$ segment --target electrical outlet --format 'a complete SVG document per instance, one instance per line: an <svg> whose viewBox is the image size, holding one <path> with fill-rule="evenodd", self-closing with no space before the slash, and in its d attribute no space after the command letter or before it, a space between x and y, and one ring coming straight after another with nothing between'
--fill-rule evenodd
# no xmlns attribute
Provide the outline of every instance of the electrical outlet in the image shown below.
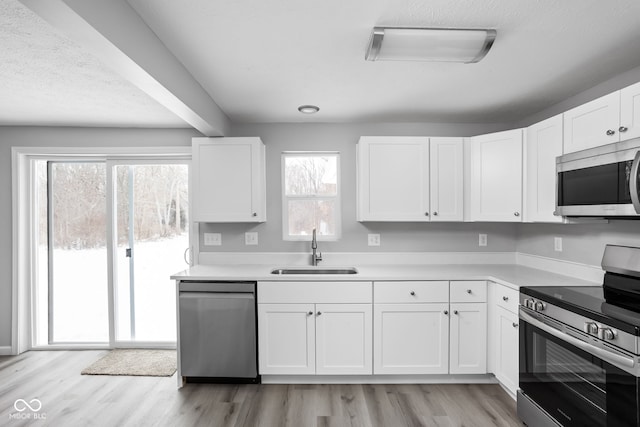
<svg viewBox="0 0 640 427"><path fill-rule="evenodd" d="M554 237L554 250L558 252L562 252L563 248L562 238L560 237Z"/></svg>
<svg viewBox="0 0 640 427"><path fill-rule="evenodd" d="M380 234L368 234L368 246L380 246Z"/></svg>
<svg viewBox="0 0 640 427"><path fill-rule="evenodd" d="M245 235L245 245L258 245L258 232L246 232Z"/></svg>
<svg viewBox="0 0 640 427"><path fill-rule="evenodd" d="M221 246L222 244L222 237L221 233L204 233L204 245L207 246Z"/></svg>
<svg viewBox="0 0 640 427"><path fill-rule="evenodd" d="M479 234L479 246L487 246L487 234Z"/></svg>

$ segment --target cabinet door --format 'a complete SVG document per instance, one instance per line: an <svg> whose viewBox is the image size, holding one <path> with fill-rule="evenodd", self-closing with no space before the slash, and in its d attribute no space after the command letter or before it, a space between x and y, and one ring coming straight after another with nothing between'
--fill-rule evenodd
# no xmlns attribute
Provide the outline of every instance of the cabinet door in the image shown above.
<svg viewBox="0 0 640 427"><path fill-rule="evenodd" d="M471 220L476 221L521 222L522 198L522 129L508 131L474 137L470 139L471 151Z"/></svg>
<svg viewBox="0 0 640 427"><path fill-rule="evenodd" d="M452 303L450 307L451 314L450 329L450 374L483 374L487 372L487 320L486 303Z"/></svg>
<svg viewBox="0 0 640 427"><path fill-rule="evenodd" d="M447 303L430 303L428 304L374 304L374 374L444 374L448 372L449 307Z"/></svg>
<svg viewBox="0 0 640 427"><path fill-rule="evenodd" d="M562 222L562 217L554 215L556 199L556 157L562 155L563 121L562 114L556 116L533 125L527 128L525 158L525 199L524 220L530 222Z"/></svg>
<svg viewBox="0 0 640 427"><path fill-rule="evenodd" d="M619 134L618 129L620 121L620 92L618 91L577 107L568 111L563 114L564 128L564 145L563 152L565 154L619 141Z"/></svg>
<svg viewBox="0 0 640 427"><path fill-rule="evenodd" d="M344 375L372 375L372 311L371 304L316 304L316 374L321 375L339 374Z"/></svg>
<svg viewBox="0 0 640 427"><path fill-rule="evenodd" d="M358 221L429 221L429 139L424 137L361 137L358 146Z"/></svg>
<svg viewBox="0 0 640 427"><path fill-rule="evenodd" d="M265 170L264 147L259 138L193 138L193 184L194 188L193 201L193 220L199 222L262 222L266 220L265 189Z"/></svg>
<svg viewBox="0 0 640 427"><path fill-rule="evenodd" d="M518 324L519 320L517 315L498 306L495 311L496 318L494 323L495 331L495 344L498 346L495 350L495 360L494 373L499 382L515 395L518 387L518 381L519 369L518 365L519 341Z"/></svg>
<svg viewBox="0 0 640 427"><path fill-rule="evenodd" d="M618 130L620 134L620 140L624 140L632 138L640 137L640 83L637 83L621 90L621 102L620 125Z"/></svg>
<svg viewBox="0 0 640 427"><path fill-rule="evenodd" d="M430 197L431 221L463 221L463 171L464 167L463 154L463 138L430 138Z"/></svg>
<svg viewBox="0 0 640 427"><path fill-rule="evenodd" d="M260 374L315 374L315 313L313 304L258 304L259 370Z"/></svg>

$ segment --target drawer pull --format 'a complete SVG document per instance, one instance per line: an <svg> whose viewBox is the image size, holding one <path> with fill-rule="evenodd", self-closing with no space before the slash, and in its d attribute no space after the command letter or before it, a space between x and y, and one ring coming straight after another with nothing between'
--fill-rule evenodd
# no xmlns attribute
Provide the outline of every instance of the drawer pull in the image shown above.
<svg viewBox="0 0 640 427"><path fill-rule="evenodd" d="M410 294L411 296L415 296L415 292L413 291L411 291Z"/></svg>
<svg viewBox="0 0 640 427"><path fill-rule="evenodd" d="M467 289L467 293L470 294L472 293L472 290L471 289Z"/></svg>
<svg viewBox="0 0 640 427"><path fill-rule="evenodd" d="M507 296L504 296L502 297L503 301L507 302L509 299Z"/></svg>

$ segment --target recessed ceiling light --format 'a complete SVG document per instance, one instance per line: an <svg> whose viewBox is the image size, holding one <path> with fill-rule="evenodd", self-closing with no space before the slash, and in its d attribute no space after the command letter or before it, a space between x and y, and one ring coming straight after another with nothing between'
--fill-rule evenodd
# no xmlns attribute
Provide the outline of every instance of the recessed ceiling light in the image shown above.
<svg viewBox="0 0 640 427"><path fill-rule="evenodd" d="M319 111L319 107L312 105L302 105L298 107L298 111L299 111L304 114L313 114L318 112Z"/></svg>
<svg viewBox="0 0 640 427"><path fill-rule="evenodd" d="M493 44L496 37L496 31L492 29L462 29L440 28L408 28L374 27L366 54L365 59L371 61L385 60L390 61L417 61L474 63L480 61L487 53Z"/></svg>

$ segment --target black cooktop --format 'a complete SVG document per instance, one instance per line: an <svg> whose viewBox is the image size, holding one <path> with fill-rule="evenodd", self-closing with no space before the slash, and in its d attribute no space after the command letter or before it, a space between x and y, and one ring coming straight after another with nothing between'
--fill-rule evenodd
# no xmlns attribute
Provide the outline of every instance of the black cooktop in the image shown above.
<svg viewBox="0 0 640 427"><path fill-rule="evenodd" d="M597 322L601 322L618 329L640 337L640 312L634 311L606 302L602 286L586 286L552 287L536 286L534 287L521 287L520 292L591 319Z"/></svg>

